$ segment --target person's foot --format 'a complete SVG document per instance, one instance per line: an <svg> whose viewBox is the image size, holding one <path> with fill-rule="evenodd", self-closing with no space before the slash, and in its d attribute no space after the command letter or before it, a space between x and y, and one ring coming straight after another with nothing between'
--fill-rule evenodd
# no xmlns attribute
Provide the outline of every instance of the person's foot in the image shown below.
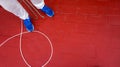
<svg viewBox="0 0 120 67"><path fill-rule="evenodd" d="M44 6L41 10L47 15L50 17L53 17L54 15L54 11L50 8L48 6L44 5Z"/></svg>
<svg viewBox="0 0 120 67"><path fill-rule="evenodd" d="M28 32L30 32L34 31L34 27L30 19L30 18L23 20L25 26Z"/></svg>

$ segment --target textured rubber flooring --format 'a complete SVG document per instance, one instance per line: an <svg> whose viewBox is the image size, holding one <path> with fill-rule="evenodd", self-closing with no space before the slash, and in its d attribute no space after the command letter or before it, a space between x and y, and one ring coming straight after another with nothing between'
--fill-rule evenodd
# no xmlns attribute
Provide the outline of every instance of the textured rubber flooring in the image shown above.
<svg viewBox="0 0 120 67"><path fill-rule="evenodd" d="M39 20L36 20L32 19L34 25L36 30L43 32L49 37L53 44L54 49L54 53L52 58L50 62L46 67L120 67L120 0L54 0L46 0L46 4L52 8L55 12L55 16L52 18L47 17L43 14L45 17L45 19L39 18ZM48 41L41 34L35 33L30 33L26 34L23 34L22 45L23 52L25 57L29 63L33 67L39 67L44 64L47 59L49 58L50 52L50 47ZM25 63L23 61L20 55L19 46L19 36L12 39L5 44L1 47L0 48L0 67L27 67ZM0 8L0 43L1 43L8 38L16 34L20 33L20 28L21 20L12 14L6 11L2 8ZM24 31L26 31L25 28Z"/></svg>

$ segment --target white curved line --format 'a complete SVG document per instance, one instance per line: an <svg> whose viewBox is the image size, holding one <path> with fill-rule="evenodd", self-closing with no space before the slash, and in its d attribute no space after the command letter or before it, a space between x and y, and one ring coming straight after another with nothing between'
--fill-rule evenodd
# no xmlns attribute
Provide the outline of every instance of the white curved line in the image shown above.
<svg viewBox="0 0 120 67"><path fill-rule="evenodd" d="M11 37L10 37L1 43L0 46L1 47L7 42L15 37L20 35L21 34L17 34L15 35Z"/></svg>
<svg viewBox="0 0 120 67"><path fill-rule="evenodd" d="M31 66L26 60L23 54L22 47L22 35L25 34L30 33L28 32L23 32L23 25L21 20L21 33L15 35L10 37L1 43L0 46L1 47L10 40L18 36L20 36L20 41L19 39L20 45L19 43L20 47L20 53L23 60L28 67L32 67ZM53 45L51 41L47 35L39 31L32 31L40 34L41 34L49 41L51 50L51 53L49 59L40 67L45 67L51 60L53 56L53 50L54 52L53 47Z"/></svg>
<svg viewBox="0 0 120 67"><path fill-rule="evenodd" d="M32 67L30 65L26 60L23 54L22 47L22 41L23 29L23 23L21 19L21 28L20 37L20 41L19 39L20 44L18 45L20 45L19 50L20 48L20 53L23 60L28 67Z"/></svg>

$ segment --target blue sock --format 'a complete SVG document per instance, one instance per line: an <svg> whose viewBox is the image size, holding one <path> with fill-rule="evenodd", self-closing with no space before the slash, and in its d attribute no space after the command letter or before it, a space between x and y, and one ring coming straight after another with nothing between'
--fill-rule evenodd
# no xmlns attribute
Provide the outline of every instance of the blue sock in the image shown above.
<svg viewBox="0 0 120 67"><path fill-rule="evenodd" d="M30 19L30 18L23 20L25 26L28 32L30 32L34 31L34 27Z"/></svg>
<svg viewBox="0 0 120 67"><path fill-rule="evenodd" d="M53 17L54 15L54 11L47 6L45 4L44 6L41 10L45 13L50 17Z"/></svg>

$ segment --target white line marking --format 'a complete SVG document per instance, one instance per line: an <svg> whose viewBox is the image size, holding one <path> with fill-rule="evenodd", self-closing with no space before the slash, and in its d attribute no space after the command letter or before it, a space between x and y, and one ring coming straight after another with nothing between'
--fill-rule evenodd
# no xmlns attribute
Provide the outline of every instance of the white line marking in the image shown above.
<svg viewBox="0 0 120 67"><path fill-rule="evenodd" d="M26 60L23 54L22 47L22 35L24 34L31 33L29 32L23 32L23 23L21 19L21 32L20 33L10 37L1 43L0 46L1 47L10 40L14 38L15 37L20 36L20 41L19 39L20 44L18 45L20 45L19 50L20 48L20 53L23 60L28 67L32 67L31 66ZM44 67L51 61L53 54L53 45L51 41L47 35L39 31L34 31L32 32L38 33L42 35L49 41L51 50L51 53L49 59L40 67Z"/></svg>

